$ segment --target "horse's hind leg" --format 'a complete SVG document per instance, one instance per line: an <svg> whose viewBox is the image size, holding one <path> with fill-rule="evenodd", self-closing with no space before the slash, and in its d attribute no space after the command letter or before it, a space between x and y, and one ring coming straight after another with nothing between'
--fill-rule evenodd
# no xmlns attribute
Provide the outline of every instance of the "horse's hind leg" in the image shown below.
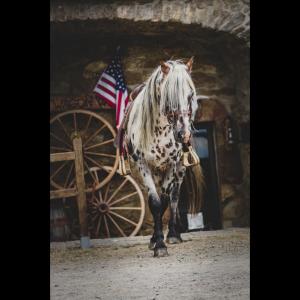
<svg viewBox="0 0 300 300"><path fill-rule="evenodd" d="M174 172L174 178L171 186L170 199L170 218L168 226L167 243L173 244L177 243L181 243L182 241L180 234L179 222L177 221L179 220L178 215L178 204L181 184L182 184L185 173L186 168L184 166L180 165L177 168L176 172Z"/></svg>

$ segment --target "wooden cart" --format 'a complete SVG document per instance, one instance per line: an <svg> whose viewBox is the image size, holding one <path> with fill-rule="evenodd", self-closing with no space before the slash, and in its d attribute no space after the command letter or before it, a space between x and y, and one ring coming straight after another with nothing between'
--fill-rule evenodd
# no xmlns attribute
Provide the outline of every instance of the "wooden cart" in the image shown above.
<svg viewBox="0 0 300 300"><path fill-rule="evenodd" d="M50 121L50 199L74 197L77 201L78 215L80 230L81 245L84 249L90 245L90 238L122 237L136 235L141 227L145 213L145 204L143 195L137 183L130 175L124 176L119 175L117 170L119 153L113 144L116 134L114 128L102 117L94 112L86 110L71 110L56 115Z"/></svg>

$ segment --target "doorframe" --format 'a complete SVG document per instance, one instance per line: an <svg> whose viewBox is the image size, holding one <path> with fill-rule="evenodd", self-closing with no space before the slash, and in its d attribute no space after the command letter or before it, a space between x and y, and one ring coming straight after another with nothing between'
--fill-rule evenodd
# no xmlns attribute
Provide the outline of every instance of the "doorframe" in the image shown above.
<svg viewBox="0 0 300 300"><path fill-rule="evenodd" d="M211 128L212 134L212 150L213 160L212 164L214 168L214 173L217 187L216 188L216 193L218 205L218 212L219 216L220 228L218 229L223 229L223 218L221 200L221 185L219 163L219 159L217 143L216 126L216 122L214 121L197 121L199 122L194 122L194 126L197 128L199 126L203 125L209 130L208 128Z"/></svg>

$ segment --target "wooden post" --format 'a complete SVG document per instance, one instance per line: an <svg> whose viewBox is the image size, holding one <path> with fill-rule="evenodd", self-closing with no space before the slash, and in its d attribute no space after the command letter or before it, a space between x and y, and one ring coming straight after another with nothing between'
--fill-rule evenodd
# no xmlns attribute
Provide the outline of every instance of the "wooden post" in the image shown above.
<svg viewBox="0 0 300 300"><path fill-rule="evenodd" d="M75 155L76 182L78 193L77 199L79 216L80 227L81 243L81 248L90 248L90 241L88 236L87 217L87 207L85 190L84 167L83 160L82 145L82 141L80 136L76 136L73 140L73 144Z"/></svg>

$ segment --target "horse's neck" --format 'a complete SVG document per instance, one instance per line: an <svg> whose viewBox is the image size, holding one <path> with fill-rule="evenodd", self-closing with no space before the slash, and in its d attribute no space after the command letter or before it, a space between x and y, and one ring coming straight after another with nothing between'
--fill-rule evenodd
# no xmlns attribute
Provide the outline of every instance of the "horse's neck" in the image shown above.
<svg viewBox="0 0 300 300"><path fill-rule="evenodd" d="M154 124L157 126L158 125L159 127L163 127L167 125L169 125L169 124L168 120L166 116L161 115L157 117L158 123Z"/></svg>

